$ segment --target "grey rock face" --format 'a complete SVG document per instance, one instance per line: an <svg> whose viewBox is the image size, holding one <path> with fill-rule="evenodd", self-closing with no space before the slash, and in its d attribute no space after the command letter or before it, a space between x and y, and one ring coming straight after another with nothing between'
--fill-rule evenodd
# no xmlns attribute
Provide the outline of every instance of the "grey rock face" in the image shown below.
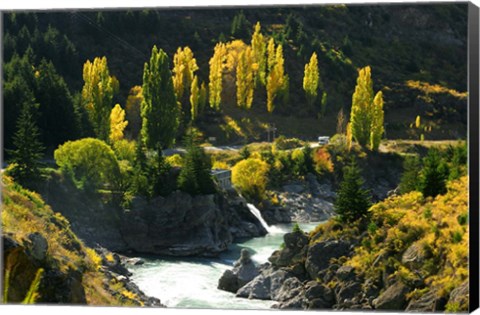
<svg viewBox="0 0 480 315"><path fill-rule="evenodd" d="M239 289L252 280L259 274L259 269L256 267L251 259L251 253L246 249L242 249L240 259L234 263L234 268L231 270L226 270L222 276L219 280L218 289L224 290L229 292L236 293Z"/></svg>
<svg viewBox="0 0 480 315"><path fill-rule="evenodd" d="M36 232L28 235L28 239L29 239L31 243L30 252L33 258L40 261L44 260L46 258L46 254L48 249L48 242L40 233Z"/></svg>
<svg viewBox="0 0 480 315"><path fill-rule="evenodd" d="M406 295L410 290L406 285L399 281L396 282L396 283L386 289L377 299L373 300L374 309L395 310L401 310L405 309L406 305Z"/></svg>
<svg viewBox="0 0 480 315"><path fill-rule="evenodd" d="M350 251L350 243L342 240L328 240L326 241L320 242L313 245L308 248L307 256L305 264L306 270L311 278L312 279L316 279L320 271L321 271L329 267L331 258L337 258L348 255Z"/></svg>

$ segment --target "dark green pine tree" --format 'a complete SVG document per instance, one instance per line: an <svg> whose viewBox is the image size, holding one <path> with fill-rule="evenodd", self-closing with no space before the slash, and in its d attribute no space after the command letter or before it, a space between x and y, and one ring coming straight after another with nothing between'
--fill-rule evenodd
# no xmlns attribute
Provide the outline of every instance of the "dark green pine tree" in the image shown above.
<svg viewBox="0 0 480 315"><path fill-rule="evenodd" d="M154 46L152 50L152 54L149 62L144 64L143 81L143 94L144 98L141 105L142 128L141 131L142 139L147 149L155 150L160 156L162 150L171 146L174 142L179 124L179 111L173 85L172 74L169 67L168 55L162 50Z"/></svg>
<svg viewBox="0 0 480 315"><path fill-rule="evenodd" d="M342 222L349 223L353 222L367 215L371 202L371 197L369 191L363 188L364 181L361 176L359 168L353 158L349 165L345 166L343 170L343 180L337 193L337 197L334 204L334 209Z"/></svg>
<svg viewBox="0 0 480 315"><path fill-rule="evenodd" d="M14 165L9 172L9 175L13 176L15 180L25 185L30 180L37 178L39 174L40 161L43 156L43 152L44 148L39 139L40 135L39 129L36 122L35 116L38 105L32 102L24 103L17 121L17 129L13 137L13 144L15 149L9 151L11 158L10 162Z"/></svg>
<svg viewBox="0 0 480 315"><path fill-rule="evenodd" d="M195 135L193 132L189 132L185 138L185 145L187 149L187 152L184 158L184 163L178 178L178 188L183 191L193 195L202 194L210 194L215 192L215 186L211 174L211 168L212 166L210 158L198 144L195 139Z"/></svg>
<svg viewBox="0 0 480 315"><path fill-rule="evenodd" d="M425 197L434 197L439 194L444 194L446 191L446 183L448 176L448 168L446 162L442 158L438 150L432 147L428 152L426 157L423 160L423 167L420 173L419 180L419 189Z"/></svg>
<svg viewBox="0 0 480 315"><path fill-rule="evenodd" d="M416 156L410 156L406 158L403 164L404 170L400 180L399 188L401 195L418 189L419 177L419 173L421 169L421 163L419 158L415 155Z"/></svg>

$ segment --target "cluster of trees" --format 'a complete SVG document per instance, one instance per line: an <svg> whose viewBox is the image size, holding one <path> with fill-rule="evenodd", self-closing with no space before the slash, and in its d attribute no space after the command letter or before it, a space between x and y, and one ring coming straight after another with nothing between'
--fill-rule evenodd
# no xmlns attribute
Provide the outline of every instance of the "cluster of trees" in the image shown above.
<svg viewBox="0 0 480 315"><path fill-rule="evenodd" d="M425 156L421 159L416 155L406 157L404 161L404 171L401 178L399 186L399 194L406 194L413 191L421 192L424 197L434 197L447 193L447 182L459 179L467 174L467 161L468 157L466 143L454 147L450 146L445 150L441 150L435 147L430 148ZM345 166L343 170L343 179L337 192L337 198L334 205L334 208L340 220L346 223L351 223L368 216L368 210L371 205L371 199L370 192L364 187L365 182L362 178L360 169L353 158L349 165Z"/></svg>
<svg viewBox="0 0 480 315"><path fill-rule="evenodd" d="M407 193L413 191L419 191L426 197L434 197L440 194L444 194L447 189L447 182L459 178L467 174L467 161L468 157L466 144L453 147L449 147L446 151L441 151L436 148L430 148L426 156L421 159L416 155L407 157L404 163L404 172L402 176L399 188L401 193Z"/></svg>
<svg viewBox="0 0 480 315"><path fill-rule="evenodd" d="M270 146L251 153L247 146L243 148L240 153L240 159L232 168L232 184L245 196L251 199L259 201L266 197L266 191L268 187L278 187L287 180L303 178L309 173L319 176L328 176L333 173L333 163L330 155L325 148L317 148L313 149L307 144L302 148L298 148L293 150L285 149L279 149L280 145L274 146Z"/></svg>

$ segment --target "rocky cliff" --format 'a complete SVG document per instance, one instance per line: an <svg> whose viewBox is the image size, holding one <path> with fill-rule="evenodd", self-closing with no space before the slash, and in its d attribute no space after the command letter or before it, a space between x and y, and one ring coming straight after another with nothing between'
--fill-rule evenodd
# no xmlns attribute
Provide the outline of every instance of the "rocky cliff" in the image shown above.
<svg viewBox="0 0 480 315"><path fill-rule="evenodd" d="M130 209L123 209L113 206L100 195L90 195L77 189L61 176L55 175L49 182L38 189L53 209L63 215L72 222L72 230L89 245L104 247L116 252L169 255L174 256L190 256L194 255L211 256L226 250L228 245L236 239L265 235L266 231L246 206L246 201L233 190L219 192L215 194L194 196L178 191L166 197L157 197L150 200L138 197L134 198Z"/></svg>

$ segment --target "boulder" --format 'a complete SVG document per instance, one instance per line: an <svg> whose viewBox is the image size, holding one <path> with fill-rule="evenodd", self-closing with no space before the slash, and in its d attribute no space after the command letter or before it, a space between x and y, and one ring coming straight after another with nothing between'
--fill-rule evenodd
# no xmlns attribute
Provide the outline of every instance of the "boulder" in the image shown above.
<svg viewBox="0 0 480 315"><path fill-rule="evenodd" d="M300 231L288 233L284 235L284 242L285 246L282 250L276 251L269 257L269 260L274 266L281 267L289 266L296 262L301 261L305 256L307 248L308 242L308 236Z"/></svg>
<svg viewBox="0 0 480 315"><path fill-rule="evenodd" d="M341 266L336 272L336 276L339 280L346 281L350 281L354 279L355 277L355 272L353 267L349 266Z"/></svg>
<svg viewBox="0 0 480 315"><path fill-rule="evenodd" d="M335 301L333 293L331 289L321 284L316 281L311 281L306 284L305 289L305 298L307 301L308 306L306 307L309 309L318 309L331 308Z"/></svg>
<svg viewBox="0 0 480 315"><path fill-rule="evenodd" d="M428 312L437 312L442 311L444 307L446 302L444 298L439 298L437 292L434 290L429 290L419 298L413 299L410 301L405 311Z"/></svg>
<svg viewBox="0 0 480 315"><path fill-rule="evenodd" d="M301 294L303 287L302 283L295 277L291 277L291 278L286 279L278 290L273 298L274 300L282 302L290 300Z"/></svg>
<svg viewBox="0 0 480 315"><path fill-rule="evenodd" d="M35 259L39 261L43 261L46 257L47 252L48 248L48 242L40 233L36 232L28 235L28 240L30 241L30 245L29 248L31 256Z"/></svg>
<svg viewBox="0 0 480 315"><path fill-rule="evenodd" d="M252 280L260 273L257 267L256 267L251 259L251 253L246 249L242 249L240 259L234 263L234 266L233 270L226 270L221 277L218 284L218 289L228 291L234 293L239 289Z"/></svg>
<svg viewBox="0 0 480 315"><path fill-rule="evenodd" d="M425 254L423 249L421 245L417 243L415 243L408 247L405 251L402 256L402 264L413 270L419 269L422 266L425 259Z"/></svg>
<svg viewBox="0 0 480 315"><path fill-rule="evenodd" d="M244 286L240 288L237 292L236 297L242 297L252 299L272 300L276 300L279 295L281 289L283 285L287 279L293 276L286 271L281 269L277 270L267 269Z"/></svg>
<svg viewBox="0 0 480 315"><path fill-rule="evenodd" d="M312 280L318 277L320 271L324 270L329 267L331 259L349 255L350 251L350 243L346 241L342 240L328 240L320 242L313 245L309 246L306 259L305 266L306 270Z"/></svg>
<svg viewBox="0 0 480 315"><path fill-rule="evenodd" d="M406 295L410 290L410 288L400 281L398 281L386 289L377 299L373 300L373 305L375 309L392 310L404 310L406 306Z"/></svg>
<svg viewBox="0 0 480 315"><path fill-rule="evenodd" d="M270 278L265 276L261 274L255 278L250 282L244 286L239 289L236 294L237 297L241 297L245 298L267 300L271 299L270 290Z"/></svg>
<svg viewBox="0 0 480 315"><path fill-rule="evenodd" d="M469 283L467 279L465 282L464 282L459 286L451 291L448 301L448 304L453 305L457 305L458 307L457 308L459 312L469 311Z"/></svg>

